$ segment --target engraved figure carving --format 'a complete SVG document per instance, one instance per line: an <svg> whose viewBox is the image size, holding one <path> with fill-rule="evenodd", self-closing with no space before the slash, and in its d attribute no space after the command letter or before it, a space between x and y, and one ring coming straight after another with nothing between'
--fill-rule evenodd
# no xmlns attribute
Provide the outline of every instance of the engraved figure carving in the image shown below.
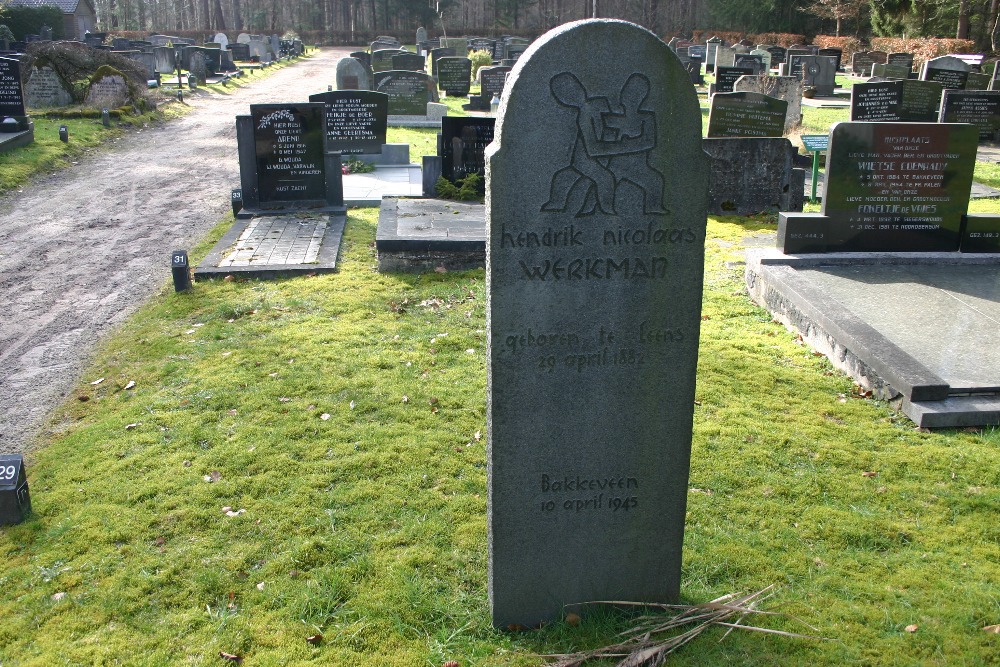
<svg viewBox="0 0 1000 667"><path fill-rule="evenodd" d="M668 212L663 205L664 177L649 162L649 153L656 147L657 137L655 111L643 106L649 94L650 82L643 74L634 73L623 85L614 108L607 97L590 95L576 76L564 71L550 80L550 89L558 104L577 110L577 132L568 165L557 171L551 179L549 200L542 206L542 211L559 212L577 209L576 216L592 215L598 210L606 214L616 215L615 201L618 188L626 180L642 191L644 213L661 214Z"/></svg>

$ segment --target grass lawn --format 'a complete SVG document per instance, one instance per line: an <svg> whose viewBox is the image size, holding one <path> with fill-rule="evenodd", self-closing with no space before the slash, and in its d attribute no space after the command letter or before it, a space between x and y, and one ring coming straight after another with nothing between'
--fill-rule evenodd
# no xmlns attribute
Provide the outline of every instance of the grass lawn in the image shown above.
<svg viewBox="0 0 1000 667"><path fill-rule="evenodd" d="M595 613L577 626L560 622L533 632L511 633L491 629L486 591L485 324L484 272L379 275L374 266L375 208L350 211L338 274L274 281L210 281L182 295L165 288L104 345L27 460L34 513L24 524L0 529L0 663L4 667L56 664L223 665L222 653L241 657L245 665L491 665L542 665L542 654L606 645L631 624L623 614ZM757 625L831 638L821 641L736 631L721 642L722 629L712 630L674 655L671 665L1000 665L1000 636L982 628L1000 623L1000 428L922 432L883 403L860 396L852 383L749 301L742 283L742 250L774 234L774 218L710 218L682 593L686 604L778 585L766 607L788 615L754 620ZM430 151L434 133L393 129L389 141L410 141L414 157ZM225 219L191 256L199 260L232 221Z"/></svg>

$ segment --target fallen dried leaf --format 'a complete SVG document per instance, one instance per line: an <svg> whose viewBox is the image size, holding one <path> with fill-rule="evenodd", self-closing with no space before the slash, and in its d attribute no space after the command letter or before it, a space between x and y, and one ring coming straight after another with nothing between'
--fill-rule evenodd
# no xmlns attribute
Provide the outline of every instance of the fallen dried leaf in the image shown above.
<svg viewBox="0 0 1000 667"><path fill-rule="evenodd" d="M277 400L282 403L286 403L290 401L291 399L287 397L281 397Z"/></svg>
<svg viewBox="0 0 1000 667"><path fill-rule="evenodd" d="M912 624L905 627L904 630L909 633L915 633L918 629L918 625L916 624Z"/></svg>
<svg viewBox="0 0 1000 667"><path fill-rule="evenodd" d="M324 413L320 415L320 419L325 421L330 419L330 414L328 413Z"/></svg>
<svg viewBox="0 0 1000 667"><path fill-rule="evenodd" d="M158 536L154 542L155 546L162 546L164 545L166 541L164 537L160 536L159 538Z"/></svg>
<svg viewBox="0 0 1000 667"><path fill-rule="evenodd" d="M134 381L130 381L125 385L124 390L129 390L135 387L136 383Z"/></svg>
<svg viewBox="0 0 1000 667"><path fill-rule="evenodd" d="M190 460L186 460L182 462L183 467L191 467L192 464Z"/></svg>
<svg viewBox="0 0 1000 667"><path fill-rule="evenodd" d="M221 651L219 652L220 657L226 660L234 662L238 664L242 663L242 658L236 654L232 654Z"/></svg>
<svg viewBox="0 0 1000 667"><path fill-rule="evenodd" d="M90 400L90 397L86 395L78 395L77 400L81 402L86 402Z"/></svg>
<svg viewBox="0 0 1000 667"><path fill-rule="evenodd" d="M436 273L447 273L447 269L443 266L439 266L434 269Z"/></svg>
<svg viewBox="0 0 1000 667"><path fill-rule="evenodd" d="M480 430L477 430L474 434L474 438L477 442L481 440L482 435Z"/></svg>
<svg viewBox="0 0 1000 667"><path fill-rule="evenodd" d="M125 430L130 430L135 428L140 424L136 423L130 423L125 426Z"/></svg>
<svg viewBox="0 0 1000 667"><path fill-rule="evenodd" d="M866 471L861 473L862 476L870 478L878 475L878 471Z"/></svg>
<svg viewBox="0 0 1000 667"><path fill-rule="evenodd" d="M442 663L441 667L460 667L460 663L454 660L450 660L443 663Z"/></svg>
<svg viewBox="0 0 1000 667"><path fill-rule="evenodd" d="M247 511L244 508L234 511L231 510L226 512L226 515L230 517L235 517L240 515L246 512Z"/></svg>
<svg viewBox="0 0 1000 667"><path fill-rule="evenodd" d="M409 398L407 395L403 395L402 400L403 403L407 403L409 402Z"/></svg>
<svg viewBox="0 0 1000 667"><path fill-rule="evenodd" d="M195 333L195 329L188 329L190 330L186 330L184 333L189 335Z"/></svg>
<svg viewBox="0 0 1000 667"><path fill-rule="evenodd" d="M220 481L222 477L221 472L217 471L218 470L213 470L208 474L203 477L206 482L212 483Z"/></svg>
<svg viewBox="0 0 1000 667"><path fill-rule="evenodd" d="M256 584L256 588L260 591L263 591L265 587L265 582L260 582Z"/></svg>
<svg viewBox="0 0 1000 667"><path fill-rule="evenodd" d="M319 645L324 637L320 634L316 634L308 637L306 639L307 642L313 645Z"/></svg>
<svg viewBox="0 0 1000 667"><path fill-rule="evenodd" d="M66 597L67 593L63 592L57 592L50 597L54 601L59 601Z"/></svg>
<svg viewBox="0 0 1000 667"><path fill-rule="evenodd" d="M349 408L352 410L354 409L356 405L355 401L351 400L349 404Z"/></svg>
<svg viewBox="0 0 1000 667"><path fill-rule="evenodd" d="M236 409L231 409L226 413L229 414L231 416L236 416L238 413Z"/></svg>
<svg viewBox="0 0 1000 667"><path fill-rule="evenodd" d="M94 386L98 385L103 382L106 379L102 377L94 381L93 381L89 383Z"/></svg>
<svg viewBox="0 0 1000 667"><path fill-rule="evenodd" d="M577 614L571 612L566 615L565 621L569 626L575 627L579 625L581 621L581 617Z"/></svg>
<svg viewBox="0 0 1000 667"><path fill-rule="evenodd" d="M986 626L982 629L989 633L1000 634L1000 623L995 625Z"/></svg>

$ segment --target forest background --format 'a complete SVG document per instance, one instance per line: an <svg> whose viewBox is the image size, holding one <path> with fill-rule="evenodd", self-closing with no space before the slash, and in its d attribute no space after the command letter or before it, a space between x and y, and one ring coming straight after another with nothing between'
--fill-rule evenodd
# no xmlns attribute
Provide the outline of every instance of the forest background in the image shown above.
<svg viewBox="0 0 1000 667"><path fill-rule="evenodd" d="M311 44L362 44L379 34L393 35L410 44L417 26L426 27L430 35L463 35L496 36L502 34L534 37L561 23L592 17L619 18L641 24L660 36L702 39L718 32L745 35L787 34L811 39L818 34L866 40L871 37L898 37L914 39L933 37L969 39L979 51L996 52L999 0L89 0L95 5L100 30L117 33L158 32L180 35L221 31L281 33L293 32ZM5 18L15 8L0 9L0 23Z"/></svg>

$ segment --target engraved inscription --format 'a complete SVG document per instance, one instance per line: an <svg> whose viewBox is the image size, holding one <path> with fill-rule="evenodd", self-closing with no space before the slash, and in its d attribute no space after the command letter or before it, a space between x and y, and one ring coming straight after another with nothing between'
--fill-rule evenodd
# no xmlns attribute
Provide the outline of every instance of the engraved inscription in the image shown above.
<svg viewBox="0 0 1000 667"><path fill-rule="evenodd" d="M638 478L631 476L622 476L586 477L575 475L542 474L540 478L540 487L542 495L540 506L541 512L553 512L559 509L575 513L589 511L626 512L638 506Z"/></svg>

